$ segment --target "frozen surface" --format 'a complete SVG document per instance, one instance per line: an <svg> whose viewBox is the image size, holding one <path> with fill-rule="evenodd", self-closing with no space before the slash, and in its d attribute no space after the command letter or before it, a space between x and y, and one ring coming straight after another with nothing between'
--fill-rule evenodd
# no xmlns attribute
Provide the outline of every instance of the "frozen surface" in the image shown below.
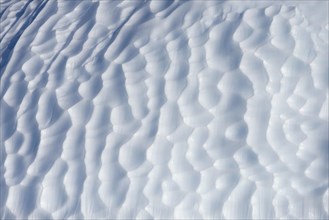
<svg viewBox="0 0 329 220"><path fill-rule="evenodd" d="M1 0L1 121L1 146L0 207L1 219L245 219L328 219L328 142L328 1L104 1L43 1Z"/></svg>

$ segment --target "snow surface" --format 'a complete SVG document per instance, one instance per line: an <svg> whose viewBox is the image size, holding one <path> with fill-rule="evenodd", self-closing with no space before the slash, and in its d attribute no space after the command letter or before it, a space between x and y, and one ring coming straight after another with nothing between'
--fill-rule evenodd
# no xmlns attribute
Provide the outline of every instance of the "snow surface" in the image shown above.
<svg viewBox="0 0 329 220"><path fill-rule="evenodd" d="M267 219L328 219L328 157L328 74L328 1L109 1L1 0L1 180L1 219Z"/></svg>

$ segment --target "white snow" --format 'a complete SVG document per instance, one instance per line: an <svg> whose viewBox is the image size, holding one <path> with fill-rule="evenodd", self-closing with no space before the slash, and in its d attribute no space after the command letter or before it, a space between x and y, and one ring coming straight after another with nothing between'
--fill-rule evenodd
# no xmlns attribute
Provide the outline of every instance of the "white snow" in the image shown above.
<svg viewBox="0 0 329 220"><path fill-rule="evenodd" d="M328 61L329 1L211 1L155 1L107 1L1 0L1 60L1 148L0 211L1 219L260 219L328 219L329 125Z"/></svg>

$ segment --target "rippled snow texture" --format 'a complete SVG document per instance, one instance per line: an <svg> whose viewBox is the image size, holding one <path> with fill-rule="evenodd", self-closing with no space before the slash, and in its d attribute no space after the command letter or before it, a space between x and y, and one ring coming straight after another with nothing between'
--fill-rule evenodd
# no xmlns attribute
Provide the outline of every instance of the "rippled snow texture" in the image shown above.
<svg viewBox="0 0 329 220"><path fill-rule="evenodd" d="M1 0L1 215L3 219L196 219L328 219L328 19L328 2L306 2L234 1L230 2L212 1L35 1Z"/></svg>

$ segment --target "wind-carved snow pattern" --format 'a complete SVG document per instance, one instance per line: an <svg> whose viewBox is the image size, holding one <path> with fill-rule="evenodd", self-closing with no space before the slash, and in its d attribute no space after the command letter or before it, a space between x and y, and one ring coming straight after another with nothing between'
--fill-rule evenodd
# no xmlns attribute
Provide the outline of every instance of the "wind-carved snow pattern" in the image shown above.
<svg viewBox="0 0 329 220"><path fill-rule="evenodd" d="M254 2L188 1L1 1L1 9L1 219L263 219L328 219L328 25L312 23L298 5L270 2Z"/></svg>

